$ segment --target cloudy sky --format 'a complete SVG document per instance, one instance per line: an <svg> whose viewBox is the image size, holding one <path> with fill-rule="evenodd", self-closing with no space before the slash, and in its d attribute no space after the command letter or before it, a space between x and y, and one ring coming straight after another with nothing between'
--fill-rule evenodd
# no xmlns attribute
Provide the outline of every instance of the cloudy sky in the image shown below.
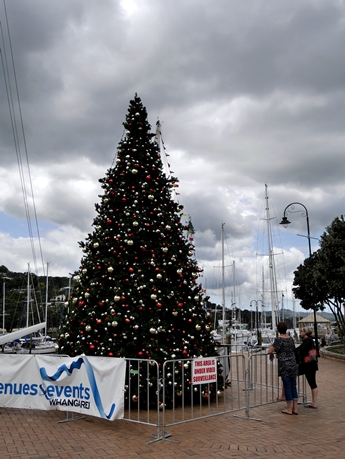
<svg viewBox="0 0 345 459"><path fill-rule="evenodd" d="M293 304L291 290L293 272L308 253L307 232L303 213L289 214L290 228L279 226L285 206L299 201L308 208L313 251L318 248L318 238L335 217L344 213L345 181L345 0L152 0L0 0L1 33L0 116L0 263L13 271L25 272L28 264L40 275L48 262L50 275L66 276L78 268L81 257L78 241L85 239L95 215L94 206L101 191L98 180L112 164L130 99L137 92L147 109L153 130L158 117L162 124L162 133L171 168L180 179L179 200L191 216L195 229L196 256L204 271L203 282L212 301L222 302L222 273L226 289L225 304L248 308L251 300L264 298L265 304L269 303L267 224L265 209L265 183L268 191L273 247L280 302L291 309ZM222 266L221 227L224 222L224 270ZM31 228L26 221L29 212Z"/></svg>

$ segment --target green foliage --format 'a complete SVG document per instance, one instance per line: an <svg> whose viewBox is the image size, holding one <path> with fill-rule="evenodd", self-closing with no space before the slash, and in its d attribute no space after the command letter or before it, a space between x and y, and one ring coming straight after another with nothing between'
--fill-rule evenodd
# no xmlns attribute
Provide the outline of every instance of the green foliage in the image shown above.
<svg viewBox="0 0 345 459"><path fill-rule="evenodd" d="M345 302L345 222L343 216L334 219L332 223L326 228L326 232L321 236L320 249L305 260L303 264L298 267L294 274L293 290L295 297L301 300L302 307L306 309L322 309L324 304L328 305L335 316L339 327L345 327L343 305Z"/></svg>

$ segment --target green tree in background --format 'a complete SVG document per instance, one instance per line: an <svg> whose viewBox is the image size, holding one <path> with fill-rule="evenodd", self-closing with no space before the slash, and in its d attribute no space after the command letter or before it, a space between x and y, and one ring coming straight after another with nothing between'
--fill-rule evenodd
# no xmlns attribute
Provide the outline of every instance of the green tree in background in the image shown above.
<svg viewBox="0 0 345 459"><path fill-rule="evenodd" d="M195 232L190 221L184 226L181 220L183 206L178 204L171 195L178 182L176 177L167 177L163 172L163 166L159 147L153 139L145 108L137 95L130 103L124 126L126 130L124 139L119 142L115 166L108 170L105 177L100 180L103 191L100 204L96 204L97 215L93 223L94 229L80 245L84 253L80 268L75 275L79 285L74 289L59 341L59 352L73 356L81 354L100 356L152 359L162 365L166 360L213 356L218 352L212 337L212 317L207 315L204 305L206 299L198 278L201 271L194 257L194 245L188 238L188 233ZM174 388L170 384L167 388L171 396L174 389L181 395L182 379L182 369L175 376L180 383ZM190 391L190 370L183 368L186 390ZM220 390L222 386L221 368L219 369ZM144 383L142 391L148 386ZM217 390L214 384L211 390Z"/></svg>
<svg viewBox="0 0 345 459"><path fill-rule="evenodd" d="M342 216L334 219L330 226L326 227L326 232L321 236L320 249L314 253L309 258L305 259L304 263L298 267L294 274L293 290L295 297L301 300L301 306L305 309L322 309L326 304L335 316L342 341L345 343L344 338L345 323L344 318L345 288L345 224L344 217Z"/></svg>

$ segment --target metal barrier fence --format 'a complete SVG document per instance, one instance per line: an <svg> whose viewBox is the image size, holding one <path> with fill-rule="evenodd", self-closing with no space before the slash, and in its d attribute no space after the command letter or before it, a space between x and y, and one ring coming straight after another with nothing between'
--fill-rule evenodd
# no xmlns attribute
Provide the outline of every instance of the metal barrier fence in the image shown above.
<svg viewBox="0 0 345 459"><path fill-rule="evenodd" d="M245 356L240 354L211 357L222 365L223 369L224 384L228 387L224 390L215 383L204 383L201 385L194 385L187 383L190 387L185 387L186 384L183 372L191 363L190 359L176 361L174 360L166 361L163 366L163 400L167 401L165 397L165 382L171 383L174 388L176 382L174 377L176 370L182 370L182 381L173 393L172 400L169 400L169 410L166 403L163 404L163 415L162 419L163 429L162 438L166 438L171 435L166 434L165 429L170 426L195 420L241 410L246 409L246 399ZM215 389L211 390L211 384L216 384ZM209 396L210 392L214 392L214 396Z"/></svg>
<svg viewBox="0 0 345 459"><path fill-rule="evenodd" d="M249 403L248 407L251 408L275 402L280 398L282 389L282 383L281 379L278 375L278 360L276 359L270 361L266 350L261 350L263 351L250 353L248 360L247 372L249 395ZM297 388L299 397L302 397L304 404L306 401L306 392L305 377L299 377L297 383Z"/></svg>
<svg viewBox="0 0 345 459"><path fill-rule="evenodd" d="M281 379L278 375L277 360L270 362L266 349L253 349L247 348L247 352L243 349L239 352L211 357L222 365L225 390L216 383L204 383L194 386L185 373L190 370L192 359L174 360L165 361L161 369L156 361L136 359L127 359L125 398L125 420L157 427L157 433L149 443L160 440L166 439L172 435L166 433L167 428L175 425L200 419L243 410L245 418L249 418L249 409L275 402L280 396L282 388ZM299 396L306 402L306 390L305 377L299 377L298 386ZM213 384L212 391L214 396L208 396L211 392L210 384ZM144 384L146 390L142 391Z"/></svg>
<svg viewBox="0 0 345 459"><path fill-rule="evenodd" d="M127 364L126 367L125 390L124 396L125 402L124 420L141 424L153 426L157 428L157 434L156 439L160 438L162 402L160 400L160 392L162 388L158 363L154 360L132 359L125 359Z"/></svg>

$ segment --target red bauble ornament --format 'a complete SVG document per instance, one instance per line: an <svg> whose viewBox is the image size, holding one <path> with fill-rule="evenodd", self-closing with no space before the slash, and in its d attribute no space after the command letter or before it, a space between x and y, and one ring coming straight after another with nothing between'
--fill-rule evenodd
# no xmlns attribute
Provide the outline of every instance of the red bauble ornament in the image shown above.
<svg viewBox="0 0 345 459"><path fill-rule="evenodd" d="M113 357L113 353L111 352L109 352L108 355L109 357Z"/></svg>
<svg viewBox="0 0 345 459"><path fill-rule="evenodd" d="M131 273L135 272L134 271L134 270L131 266L129 269L130 274Z"/></svg>
<svg viewBox="0 0 345 459"><path fill-rule="evenodd" d="M90 350L94 350L95 346L92 344L89 346Z"/></svg>
<svg viewBox="0 0 345 459"><path fill-rule="evenodd" d="M162 308L162 304L158 302L157 302L156 306L158 307L156 308L160 308L158 309Z"/></svg>
<svg viewBox="0 0 345 459"><path fill-rule="evenodd" d="M188 353L188 352L185 348L182 352L183 355L187 355Z"/></svg>

